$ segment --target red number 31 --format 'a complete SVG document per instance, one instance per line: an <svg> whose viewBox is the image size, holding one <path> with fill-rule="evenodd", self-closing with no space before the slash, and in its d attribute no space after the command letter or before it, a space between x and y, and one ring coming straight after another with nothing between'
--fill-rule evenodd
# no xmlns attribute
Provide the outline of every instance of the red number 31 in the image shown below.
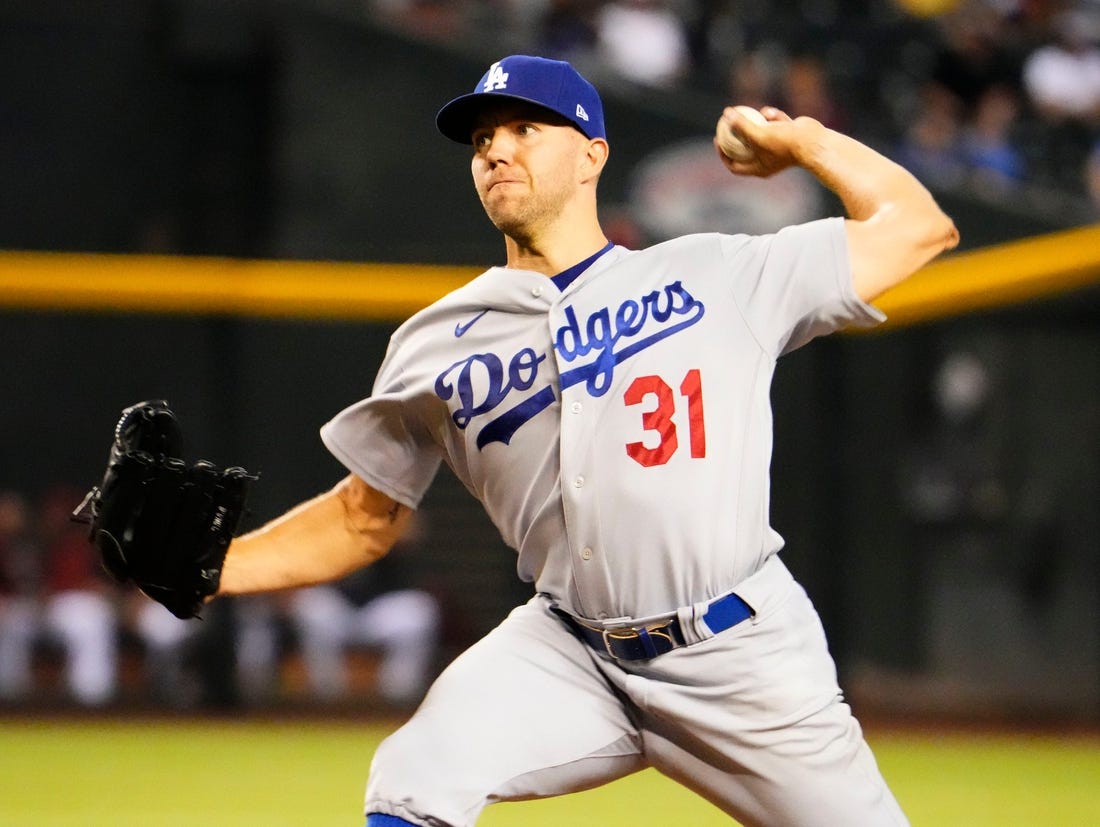
<svg viewBox="0 0 1100 827"><path fill-rule="evenodd" d="M645 430L656 432L660 438L656 447L650 448L640 441L628 443L625 447L628 455L642 466L648 467L666 464L679 447L677 427L673 419L677 401L672 389L660 376L649 375L636 378L624 393L624 403L629 406L640 404L649 395L656 396L656 407L642 413L642 425ZM701 380L699 369L692 369L685 376L679 387L680 393L687 398L690 457L695 458L705 457L706 445Z"/></svg>

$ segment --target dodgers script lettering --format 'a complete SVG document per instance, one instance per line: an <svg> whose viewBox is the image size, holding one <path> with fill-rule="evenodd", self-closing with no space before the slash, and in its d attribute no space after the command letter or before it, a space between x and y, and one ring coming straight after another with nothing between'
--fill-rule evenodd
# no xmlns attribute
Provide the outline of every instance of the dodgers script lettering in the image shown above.
<svg viewBox="0 0 1100 827"><path fill-rule="evenodd" d="M616 366L661 341L697 323L705 313L705 307L678 280L636 299L627 299L613 310L608 307L593 310L582 322L572 304L564 309L565 323L555 333L553 348L562 363L582 363L561 372L557 393L549 383L485 424L477 436L479 449L492 442L508 443L518 429L537 414L551 405L564 389L583 383L588 394L593 397L602 396L610 389ZM459 428L466 429L474 419L493 412L514 394L530 390L536 382L540 366L548 354L538 354L532 347L524 347L507 359L493 353L477 353L454 363L436 377L435 392L439 398L452 404L452 419Z"/></svg>

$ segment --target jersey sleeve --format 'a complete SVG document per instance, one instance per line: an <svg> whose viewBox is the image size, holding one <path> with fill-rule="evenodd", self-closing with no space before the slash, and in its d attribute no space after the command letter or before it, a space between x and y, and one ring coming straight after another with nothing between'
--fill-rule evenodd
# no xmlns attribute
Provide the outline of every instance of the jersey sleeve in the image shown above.
<svg viewBox="0 0 1100 827"><path fill-rule="evenodd" d="M321 428L321 438L328 450L352 472L376 489L411 508L416 508L436 475L441 461L441 452L418 417L415 395L404 380L395 356L393 343L378 373L371 396L341 411Z"/></svg>
<svg viewBox="0 0 1100 827"><path fill-rule="evenodd" d="M814 338L848 326L869 327L882 322L886 317L881 311L859 299L853 289L843 218L836 217L787 227L774 234L761 236L722 236L724 253L733 271L735 297L749 327L763 348L774 357L798 348Z"/></svg>

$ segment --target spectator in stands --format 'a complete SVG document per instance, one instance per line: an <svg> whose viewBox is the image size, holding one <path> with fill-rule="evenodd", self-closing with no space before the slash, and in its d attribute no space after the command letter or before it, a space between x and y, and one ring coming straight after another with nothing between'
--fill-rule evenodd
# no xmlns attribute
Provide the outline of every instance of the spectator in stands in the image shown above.
<svg viewBox="0 0 1100 827"><path fill-rule="evenodd" d="M11 701L23 699L33 688L32 656L37 618L37 601L39 586L39 553L30 535L30 512L25 496L15 491L0 491L0 701Z"/></svg>
<svg viewBox="0 0 1100 827"><path fill-rule="evenodd" d="M988 91L995 86L1018 90L1020 85L1020 58L1008 44L1002 15L989 4L973 2L957 13L938 18L941 39L935 44L936 52L929 79L957 97L964 112L975 112Z"/></svg>
<svg viewBox="0 0 1100 827"><path fill-rule="evenodd" d="M959 188L967 179L967 166L962 147L962 115L959 99L936 83L926 82L920 90L921 103L908 127L892 153L893 159L910 171L927 186L934 189Z"/></svg>
<svg viewBox="0 0 1100 827"><path fill-rule="evenodd" d="M1050 41L1034 50L1026 57L1023 68L1023 83L1027 100L1043 123L1043 147L1039 155L1048 167L1042 172L1055 183L1079 187L1080 171L1100 123L1100 12L1080 9L1059 14L1053 22Z"/></svg>
<svg viewBox="0 0 1100 827"><path fill-rule="evenodd" d="M598 57L615 74L639 84L657 87L672 87L681 82L691 63L687 32L684 22L665 0L618 0L604 4L597 17Z"/></svg>
<svg viewBox="0 0 1100 827"><path fill-rule="evenodd" d="M373 687L379 701L393 708L409 708L419 701L438 671L442 628L441 604L431 591L411 584L417 579L406 567L407 558L424 539L424 515L419 511L390 555L368 568L352 574L340 581L272 596L251 596L239 602L237 658L245 697L258 701L278 682L279 658L286 651L280 627L284 622L291 641L301 655L308 690L314 699L331 704L350 699L349 654L355 650L372 651L380 656Z"/></svg>
<svg viewBox="0 0 1100 827"><path fill-rule="evenodd" d="M765 105L774 105L779 98L782 86L783 58L776 50L765 46L739 53L730 64L726 92L729 102L734 102L739 105L747 105L758 109Z"/></svg>
<svg viewBox="0 0 1100 827"><path fill-rule="evenodd" d="M1015 90L1006 85L992 85L983 93L963 132L961 150L968 169L968 182L980 191L993 194L1001 194L1023 182L1027 175L1027 166L1023 155L1014 143L1014 128L1019 120L1019 100Z"/></svg>
<svg viewBox="0 0 1100 827"><path fill-rule="evenodd" d="M320 586L296 591L289 595L288 613L301 650L311 691L316 698L328 702L346 699L349 685L347 653L354 648L374 649L381 655L374 688L385 703L397 707L410 707L419 701L436 672L441 626L441 613L437 598L423 589L392 587L386 585L388 564L380 560L378 565L364 569L332 586Z"/></svg>
<svg viewBox="0 0 1100 827"><path fill-rule="evenodd" d="M280 680L280 659L284 652L281 620L285 610L286 595L255 594L234 598L234 626L235 642L233 647L237 687L244 702L252 704L262 704L270 701L278 693Z"/></svg>
<svg viewBox="0 0 1100 827"><path fill-rule="evenodd" d="M912 546L913 608L919 617L920 661L932 674L978 680L994 656L981 650L996 641L999 608L1006 602L998 592L1007 578L1005 531L1011 504L1006 472L1007 444L1004 428L1005 400L998 398L997 365L1002 371L1006 360L997 340L979 332L960 334L958 346L952 341L932 369L926 406L916 408L924 414L914 420L915 432L911 446L897 468L901 499ZM958 635L960 618L966 618L968 635Z"/></svg>
<svg viewBox="0 0 1100 827"><path fill-rule="evenodd" d="M1023 71L1024 87L1031 101L1041 115L1050 122L1071 121L1092 125L1100 124L1100 20L1097 13L1081 10L1064 12L1056 18L1053 24L1051 41L1034 50L1025 60Z"/></svg>
<svg viewBox="0 0 1100 827"><path fill-rule="evenodd" d="M268 595L249 596L205 607L200 620L179 620L160 604L135 593L125 603L126 625L142 644L144 689L148 693L143 700L176 709L231 709L241 705L265 705L273 699L277 687L279 647L279 636L275 621L274 598Z"/></svg>
<svg viewBox="0 0 1100 827"><path fill-rule="evenodd" d="M79 503L84 492L67 485L56 485L47 491L41 502L38 518L38 535L45 561L45 587L44 626L49 639L62 647L65 659L64 677L67 690L74 700L84 706L99 706L113 700L117 688L117 666L118 634L116 610L118 592L102 570L87 537L86 528L71 521L70 517L75 503Z"/></svg>
<svg viewBox="0 0 1100 827"><path fill-rule="evenodd" d="M133 596L128 608L132 629L142 643L144 680L154 699L169 706L183 708L194 706L200 700L201 688L188 663L194 639L199 630L198 624L176 618L158 603L137 594Z"/></svg>
<svg viewBox="0 0 1100 827"><path fill-rule="evenodd" d="M689 5L689 10L684 19L691 66L686 82L693 87L708 94L722 94L728 87L727 71L736 57L746 51L749 27L745 7L727 0L698 0Z"/></svg>
<svg viewBox="0 0 1100 827"><path fill-rule="evenodd" d="M536 52L551 58L584 64L590 60L598 42L597 12L600 4L594 0L550 0L539 21Z"/></svg>
<svg viewBox="0 0 1100 827"><path fill-rule="evenodd" d="M803 115L813 117L828 127L840 131L848 131L847 118L840 104L832 93L825 63L819 56L804 53L794 55L785 62L780 82L778 107L793 115Z"/></svg>

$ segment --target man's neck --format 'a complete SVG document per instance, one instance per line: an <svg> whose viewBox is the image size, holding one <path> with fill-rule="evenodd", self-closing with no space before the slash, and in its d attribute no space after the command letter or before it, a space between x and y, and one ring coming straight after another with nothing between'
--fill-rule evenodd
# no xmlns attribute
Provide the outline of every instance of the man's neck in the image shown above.
<svg viewBox="0 0 1100 827"><path fill-rule="evenodd" d="M507 256L506 268L521 269L553 276L594 254L604 247L609 242L599 226L595 225L589 232L570 234L552 241L542 240L535 242L520 243L509 237L505 237Z"/></svg>

